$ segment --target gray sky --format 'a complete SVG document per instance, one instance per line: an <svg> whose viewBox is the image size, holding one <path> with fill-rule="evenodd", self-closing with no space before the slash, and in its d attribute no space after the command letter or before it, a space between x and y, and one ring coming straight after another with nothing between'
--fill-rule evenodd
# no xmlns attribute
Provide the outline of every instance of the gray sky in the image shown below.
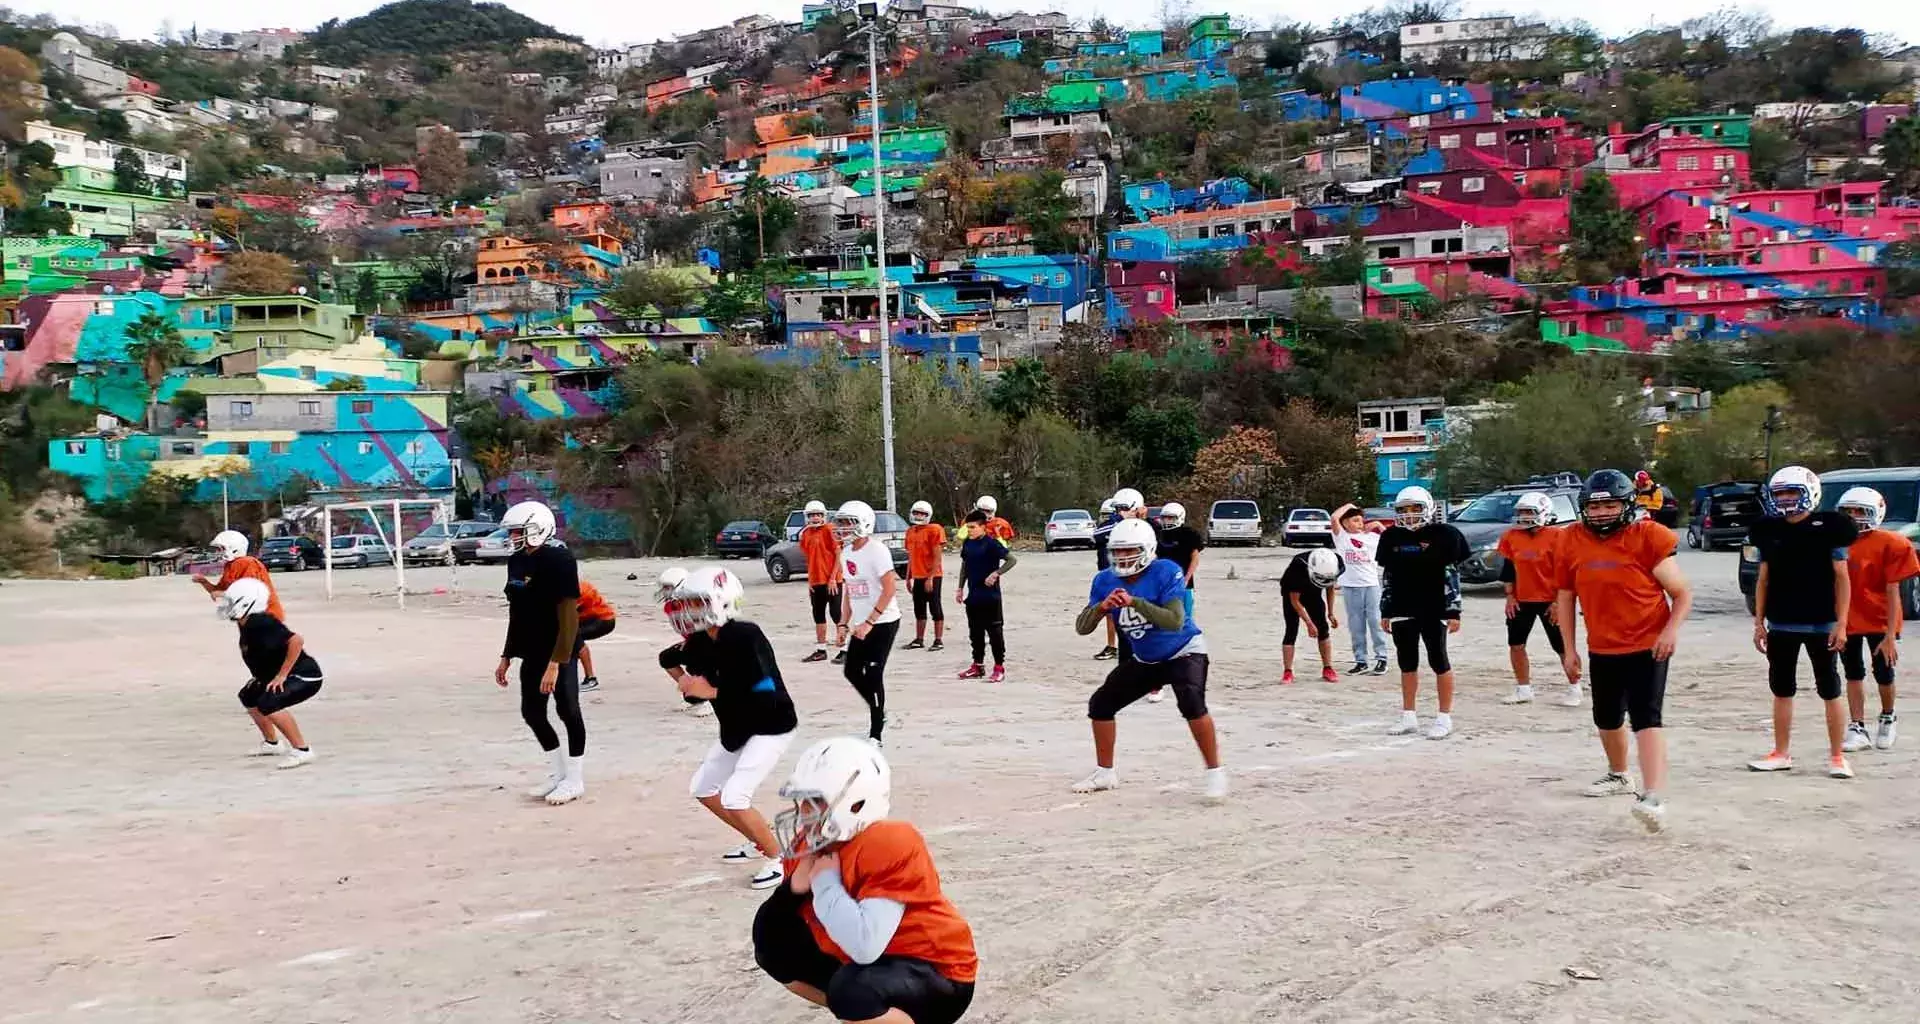
<svg viewBox="0 0 1920 1024"><path fill-rule="evenodd" d="M1583 18L1607 35L1618 36L1657 24L1670 24L1733 6L1764 11L1780 27L1856 27L1920 44L1920 4L1906 0L1762 0L1734 5L1720 0L1610 0L1604 3L1575 3L1564 0L1506 3L1466 0L1468 13L1533 14L1550 21ZM24 13L52 12L69 22L114 26L122 36L151 36L164 26L177 31L195 24L204 29L235 30L268 27L309 28L311 24L288 23L295 10L314 23L330 17L350 18L379 6L368 0L310 0L286 7L260 4L257 0L60 0L14 0L9 6ZM802 0L703 0L699 4L656 0L612 4L547 0L507 0L507 5L598 45L651 41L705 28L751 13L763 13L798 21ZM1325 21L1333 11L1356 11L1370 5L1370 0L1334 6L1312 0L1035 0L1028 2L973 0L973 6L1000 12L1059 10L1081 19L1101 15L1112 21L1143 27L1159 23L1163 9L1171 5L1200 13L1230 13L1259 25L1300 20Z"/></svg>

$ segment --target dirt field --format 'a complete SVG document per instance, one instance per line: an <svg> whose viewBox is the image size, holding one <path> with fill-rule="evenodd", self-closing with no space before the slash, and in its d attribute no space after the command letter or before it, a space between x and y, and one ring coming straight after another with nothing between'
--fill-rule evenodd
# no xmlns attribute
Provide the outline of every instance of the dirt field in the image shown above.
<svg viewBox="0 0 1920 1024"><path fill-rule="evenodd" d="M1913 800L1920 717L1899 750L1856 755L1856 781L1824 778L1816 700L1803 699L1799 773L1753 776L1743 761L1766 751L1767 694L1726 555L1682 555L1702 596L1678 654L1666 709L1674 760L1669 833L1649 838L1630 820L1627 801L1578 795L1603 767L1587 709L1498 706L1510 686L1497 601L1471 598L1455 658L1462 680L1455 737L1442 742L1384 736L1398 706L1395 675L1278 687L1277 577L1289 552L1207 552L1196 614L1215 650L1211 696L1235 790L1224 808L1200 802L1200 765L1171 700L1121 715L1119 792L1076 797L1067 788L1092 767L1084 701L1105 669L1070 628L1093 566L1088 553L1030 554L1007 580L1011 680L1002 686L954 681L965 648L896 654L889 675L896 812L927 832L952 897L974 925L983 964L974 1022L1886 1021L1912 1018L1920 977L1920 925L1902 907L1920 891L1920 812ZM716 855L736 840L686 796L687 777L713 735L712 721L688 718L652 660L668 631L642 597L659 563L594 562L585 569L625 614L618 634L595 645L604 688L587 698L589 796L557 810L520 796L545 766L508 692L490 681L503 621L498 569L459 569L458 593L418 596L395 612L390 569L342 572L340 599L326 603L319 573L278 577L291 619L327 671L325 692L298 712L320 759L293 773L241 755L256 739L233 697L243 677L231 629L187 580L0 585L0 864L0 1021L173 1022L793 1022L826 1020L755 972L747 931L760 897ZM733 562L748 583L748 613L773 636L802 715L801 742L864 729L864 709L834 668L798 663L810 640L801 586L773 587L754 564ZM448 587L446 570L409 572L412 587ZM1557 679L1536 636L1539 678Z"/></svg>

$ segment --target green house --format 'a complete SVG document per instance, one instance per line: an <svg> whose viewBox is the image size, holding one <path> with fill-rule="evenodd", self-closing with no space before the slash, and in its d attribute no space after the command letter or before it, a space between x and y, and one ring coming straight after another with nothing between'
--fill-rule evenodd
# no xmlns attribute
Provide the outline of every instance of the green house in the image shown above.
<svg viewBox="0 0 1920 1024"><path fill-rule="evenodd" d="M1692 136L1733 148L1748 149L1750 142L1750 125L1751 119L1748 114L1721 114L1691 115L1666 118L1661 122L1663 135L1667 134Z"/></svg>

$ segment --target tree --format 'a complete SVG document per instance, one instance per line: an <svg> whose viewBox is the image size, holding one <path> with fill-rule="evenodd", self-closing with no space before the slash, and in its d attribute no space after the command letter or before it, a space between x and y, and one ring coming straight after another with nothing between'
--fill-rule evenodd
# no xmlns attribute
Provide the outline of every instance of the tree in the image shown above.
<svg viewBox="0 0 1920 1024"><path fill-rule="evenodd" d="M1591 269L1591 273L1583 270L1582 277L1592 283L1634 273L1638 269L1640 246L1631 214L1621 208L1611 181L1603 174L1591 174L1571 198L1570 227L1575 259Z"/></svg>
<svg viewBox="0 0 1920 1024"><path fill-rule="evenodd" d="M144 167L144 161L138 153L130 147L122 147L115 156L114 165L114 188L117 192L133 194L146 194L152 192L152 182Z"/></svg>
<svg viewBox="0 0 1920 1024"><path fill-rule="evenodd" d="M428 133L427 142L417 159L422 191L445 199L451 198L460 192L466 180L468 163L457 137L450 130L436 129Z"/></svg>
<svg viewBox="0 0 1920 1024"><path fill-rule="evenodd" d="M1477 419L1440 449L1438 461L1445 486L1453 493L1468 493L1527 479L1532 475L1569 470L1582 474L1608 467L1630 472L1646 463L1645 430L1639 419L1641 404L1638 385L1604 364L1582 363L1563 370L1543 371L1497 393L1507 407L1497 414Z"/></svg>
<svg viewBox="0 0 1920 1024"><path fill-rule="evenodd" d="M1197 406L1188 399L1175 399L1156 406L1135 405L1127 411L1121 423L1120 437L1138 453L1138 472L1142 482L1150 486L1162 486L1184 478L1192 472L1195 457L1205 440L1199 427Z"/></svg>
<svg viewBox="0 0 1920 1024"><path fill-rule="evenodd" d="M1063 253L1079 251L1080 239L1072 230L1078 218L1078 206L1074 197L1067 195L1064 188L1065 177L1059 170L1044 170L1027 174L1004 177L998 183L1001 199L1010 214L1004 222L1022 224L1029 228L1036 251L1046 253Z"/></svg>
<svg viewBox="0 0 1920 1024"><path fill-rule="evenodd" d="M1920 118L1901 118L1888 129L1882 141L1882 156L1885 168L1893 177L1895 188L1903 191L1910 190L1920 183Z"/></svg>
<svg viewBox="0 0 1920 1024"><path fill-rule="evenodd" d="M295 269L291 260L277 253L253 251L235 252L227 257L224 276L219 284L222 294L239 295L285 295L291 292L295 283Z"/></svg>
<svg viewBox="0 0 1920 1024"><path fill-rule="evenodd" d="M1044 363L1036 359L1022 358L1004 368L987 394L987 405L1013 423L1020 422L1040 411L1050 408L1052 403L1052 381Z"/></svg>
<svg viewBox="0 0 1920 1024"><path fill-rule="evenodd" d="M125 328L127 359L140 365L148 385L157 388L170 368L185 363L192 354L173 319L162 313L151 310L143 313Z"/></svg>
<svg viewBox="0 0 1920 1024"><path fill-rule="evenodd" d="M354 286L354 298L356 310L364 314L371 314L379 311L381 299L376 276L371 269L362 269L357 274Z"/></svg>
<svg viewBox="0 0 1920 1024"><path fill-rule="evenodd" d="M750 176L743 185L738 201L753 211L755 218L758 258L763 261L766 257L766 243L765 220L766 207L769 202L779 196L769 181L756 173Z"/></svg>
<svg viewBox="0 0 1920 1024"><path fill-rule="evenodd" d="M686 274L669 268L641 267L624 270L606 294L606 301L620 316L632 319L679 316L695 304L702 288Z"/></svg>
<svg viewBox="0 0 1920 1024"><path fill-rule="evenodd" d="M1778 382L1769 381L1740 386L1715 396L1712 408L1704 417L1677 422L1658 444L1658 468L1661 481L1679 494L1688 494L1697 486L1730 479L1764 479L1767 472L1765 430L1769 410L1784 410L1787 414L1776 417L1772 452L1775 465L1799 464L1815 466L1832 466L1836 455L1832 444L1813 435L1813 422L1791 410L1791 394Z"/></svg>
<svg viewBox="0 0 1920 1024"><path fill-rule="evenodd" d="M41 74L38 62L11 46L0 46L0 138L16 140L22 137L24 123L39 115L36 105L30 97L30 91L41 84Z"/></svg>

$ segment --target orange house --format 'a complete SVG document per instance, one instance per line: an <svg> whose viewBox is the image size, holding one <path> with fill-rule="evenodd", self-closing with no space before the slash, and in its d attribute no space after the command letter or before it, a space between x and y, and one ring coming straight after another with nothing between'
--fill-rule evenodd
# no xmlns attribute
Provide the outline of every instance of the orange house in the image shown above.
<svg viewBox="0 0 1920 1024"><path fill-rule="evenodd" d="M480 239L475 255L476 280L482 284L494 284L541 277L544 271L538 245L504 235Z"/></svg>
<svg viewBox="0 0 1920 1024"><path fill-rule="evenodd" d="M612 213L612 207L605 202L590 201L557 204L550 214L551 222L563 231L573 234L584 232L598 232Z"/></svg>

